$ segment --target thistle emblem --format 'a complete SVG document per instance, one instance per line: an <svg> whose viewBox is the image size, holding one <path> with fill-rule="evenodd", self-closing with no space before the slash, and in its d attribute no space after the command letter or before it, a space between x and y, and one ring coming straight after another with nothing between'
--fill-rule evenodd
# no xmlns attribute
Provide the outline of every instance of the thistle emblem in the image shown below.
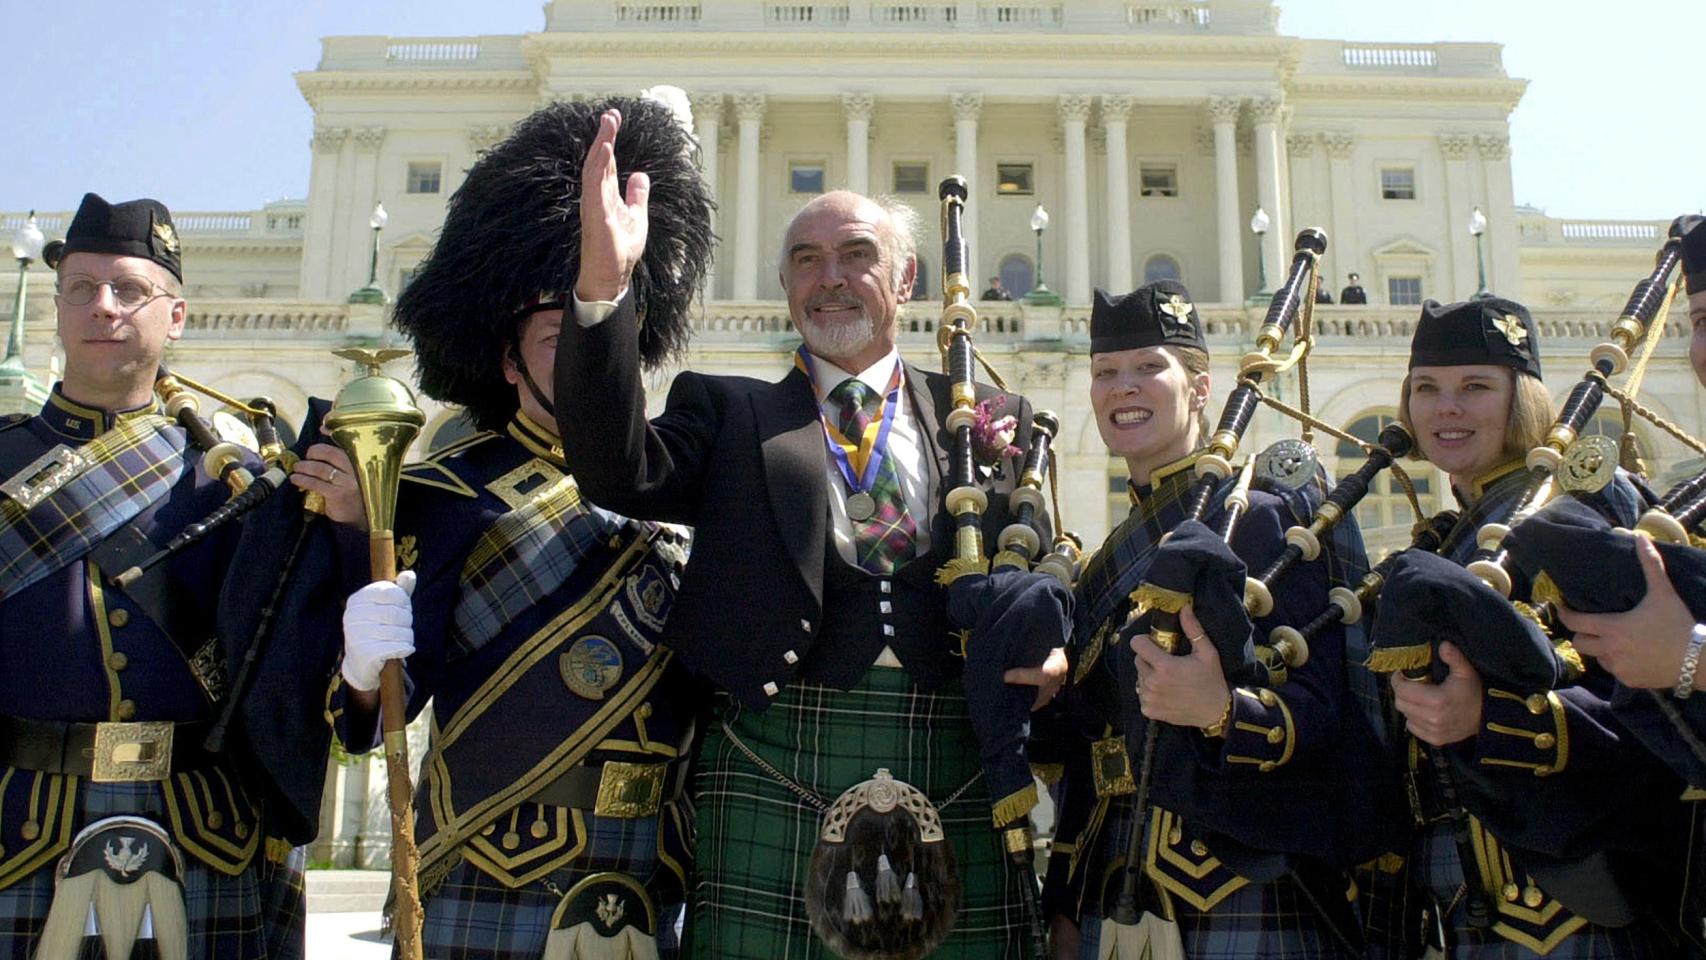
<svg viewBox="0 0 1706 960"><path fill-rule="evenodd" d="M1507 314L1491 319L1492 324L1503 334L1512 347L1520 347L1528 337L1528 331L1523 325L1519 317L1511 314Z"/></svg>
<svg viewBox="0 0 1706 960"><path fill-rule="evenodd" d="M601 896L595 911L599 921L609 928L614 928L624 915L625 911L625 904L619 895L614 893L609 893Z"/></svg>
<svg viewBox="0 0 1706 960"><path fill-rule="evenodd" d="M174 228L169 222L155 222L152 226L152 232L166 253L175 254L179 253L179 242Z"/></svg>
<svg viewBox="0 0 1706 960"><path fill-rule="evenodd" d="M1183 296L1178 294L1170 294L1165 301L1158 304L1158 310L1171 319L1173 327L1188 328L1190 324L1190 317L1194 307L1192 303Z"/></svg>
<svg viewBox="0 0 1706 960"><path fill-rule="evenodd" d="M115 851L111 843L107 843L103 849L103 856L108 867L126 878L144 866L149 856L149 847L145 842L133 850L134 837L122 836L119 839L120 848Z"/></svg>

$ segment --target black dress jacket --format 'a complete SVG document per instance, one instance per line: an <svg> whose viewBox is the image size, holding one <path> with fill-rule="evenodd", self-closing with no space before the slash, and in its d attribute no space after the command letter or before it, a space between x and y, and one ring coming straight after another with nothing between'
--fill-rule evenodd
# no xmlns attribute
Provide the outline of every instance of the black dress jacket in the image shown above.
<svg viewBox="0 0 1706 960"><path fill-rule="evenodd" d="M686 524L694 528L692 552L663 635L686 665L751 707L762 708L796 677L842 689L855 685L887 644L920 687L931 690L959 675L958 645L947 630L946 591L933 585L934 572L949 558L954 541L952 520L942 506L951 445L941 421L950 408L948 377L906 364L906 389L926 453L932 496L928 523L931 549L887 576L872 576L842 564L831 545L826 452L818 402L809 378L797 368L778 381L683 372L675 378L663 413L648 423L637 349L637 321L630 296L605 321L586 328L568 318L556 354L554 401L567 465L587 499L625 516ZM983 485L990 498L982 529L987 546L1008 522L1007 499L1021 468L1017 458L1003 458ZM1009 393L1004 411L1019 418L1018 447L1028 447L1031 411L1024 398ZM978 384L979 402L1001 395L999 390Z"/></svg>

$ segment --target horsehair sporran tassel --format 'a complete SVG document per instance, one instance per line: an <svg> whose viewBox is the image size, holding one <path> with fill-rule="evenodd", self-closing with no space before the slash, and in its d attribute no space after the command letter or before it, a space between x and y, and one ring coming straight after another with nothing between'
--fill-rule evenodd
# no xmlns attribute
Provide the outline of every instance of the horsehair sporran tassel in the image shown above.
<svg viewBox="0 0 1706 960"><path fill-rule="evenodd" d="M870 901L855 870L849 870L846 875L846 887L843 903L843 914L848 923L855 925L868 922L873 919L874 912Z"/></svg>

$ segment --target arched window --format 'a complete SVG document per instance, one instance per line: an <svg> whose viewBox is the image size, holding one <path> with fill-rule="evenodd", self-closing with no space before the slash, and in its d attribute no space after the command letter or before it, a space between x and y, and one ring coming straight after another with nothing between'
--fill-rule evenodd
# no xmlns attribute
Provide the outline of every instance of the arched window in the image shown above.
<svg viewBox="0 0 1706 960"><path fill-rule="evenodd" d="M1157 254L1152 256L1144 264L1144 283L1148 284L1160 280L1182 280L1182 273L1178 261L1168 254Z"/></svg>
<svg viewBox="0 0 1706 960"><path fill-rule="evenodd" d="M1031 290L1034 284L1034 266L1030 258L1022 254L1011 254L1001 260L998 271L1004 288L1014 300L1018 300Z"/></svg>
<svg viewBox="0 0 1706 960"><path fill-rule="evenodd" d="M1402 487L1389 470L1380 472L1354 513L1361 528L1371 563L1392 550L1401 549L1408 544L1414 517ZM1410 477L1423 513L1429 516L1438 509L1433 480L1434 468L1418 462L1402 461L1400 465ZM1344 430L1361 440L1373 443L1381 430L1396 419L1395 409L1368 412L1356 419ZM1360 445L1338 440L1335 450L1337 461L1335 473L1339 478L1353 473L1367 457Z"/></svg>

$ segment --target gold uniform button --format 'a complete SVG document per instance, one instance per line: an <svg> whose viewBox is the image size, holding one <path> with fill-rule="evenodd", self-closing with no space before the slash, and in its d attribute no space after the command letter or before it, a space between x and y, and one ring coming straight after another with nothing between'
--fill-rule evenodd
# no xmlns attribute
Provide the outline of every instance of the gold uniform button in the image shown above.
<svg viewBox="0 0 1706 960"><path fill-rule="evenodd" d="M41 829L39 824L36 821L30 820L25 822L21 825L20 832L20 836L26 841L33 841L39 837Z"/></svg>
<svg viewBox="0 0 1706 960"><path fill-rule="evenodd" d="M1277 705L1277 695L1271 690L1263 688L1258 691L1258 697L1261 703L1266 706L1271 707Z"/></svg>
<svg viewBox="0 0 1706 960"><path fill-rule="evenodd" d="M490 837L494 835L496 828L495 824L487 824L480 832L481 836Z"/></svg>
<svg viewBox="0 0 1706 960"><path fill-rule="evenodd" d="M1544 901L1544 897L1541 891L1536 887L1531 885L1524 891L1523 898L1524 905L1534 910L1541 907Z"/></svg>
<svg viewBox="0 0 1706 960"><path fill-rule="evenodd" d="M1542 733L1535 736L1534 740L1534 744L1537 749L1546 750L1552 749L1556 743L1556 739L1554 735L1549 733Z"/></svg>
<svg viewBox="0 0 1706 960"><path fill-rule="evenodd" d="M1175 825L1170 831L1168 837L1169 845L1175 846L1182 842L1182 829Z"/></svg>
<svg viewBox="0 0 1706 960"><path fill-rule="evenodd" d="M1269 772L1277 768L1278 764L1272 761L1264 761L1257 766L1259 771L1264 773Z"/></svg>
<svg viewBox="0 0 1706 960"><path fill-rule="evenodd" d="M135 717L137 710L135 702L125 698L118 703L115 713L116 717L121 721L130 721Z"/></svg>
<svg viewBox="0 0 1706 960"><path fill-rule="evenodd" d="M509 831L504 834L501 840L502 847L507 850L514 850L519 846L520 842L519 834L513 831Z"/></svg>
<svg viewBox="0 0 1706 960"><path fill-rule="evenodd" d="M1507 902L1515 903L1519 898L1519 889L1514 882L1507 882L1502 889L1502 895Z"/></svg>
<svg viewBox="0 0 1706 960"><path fill-rule="evenodd" d="M122 608L109 610L107 618L110 625L116 628L121 628L127 625L130 619L130 615L128 611Z"/></svg>
<svg viewBox="0 0 1706 960"><path fill-rule="evenodd" d="M1266 736L1267 742L1275 745L1279 744L1284 740L1285 736L1283 729L1276 727L1270 729Z"/></svg>
<svg viewBox="0 0 1706 960"><path fill-rule="evenodd" d="M247 839L251 831L251 827L245 822L238 822L234 828L234 832L239 839Z"/></svg>
<svg viewBox="0 0 1706 960"><path fill-rule="evenodd" d="M107 663L110 669L114 671L123 671L128 665L128 656L122 652L114 651L107 659Z"/></svg>
<svg viewBox="0 0 1706 960"><path fill-rule="evenodd" d="M530 826L530 834L535 839L543 839L549 834L549 828L545 821L541 820L537 820Z"/></svg>
<svg viewBox="0 0 1706 960"><path fill-rule="evenodd" d="M217 810L213 810L208 813L206 817L206 823L209 829L218 830L223 827L224 819L223 814Z"/></svg>
<svg viewBox="0 0 1706 960"><path fill-rule="evenodd" d="M1190 850L1193 855L1200 858L1208 856L1208 850L1205 844L1200 840L1193 840L1190 844Z"/></svg>
<svg viewBox="0 0 1706 960"><path fill-rule="evenodd" d="M1543 694L1535 694L1528 697L1525 702L1530 713L1537 716L1543 715L1547 712L1549 705L1547 697Z"/></svg>

